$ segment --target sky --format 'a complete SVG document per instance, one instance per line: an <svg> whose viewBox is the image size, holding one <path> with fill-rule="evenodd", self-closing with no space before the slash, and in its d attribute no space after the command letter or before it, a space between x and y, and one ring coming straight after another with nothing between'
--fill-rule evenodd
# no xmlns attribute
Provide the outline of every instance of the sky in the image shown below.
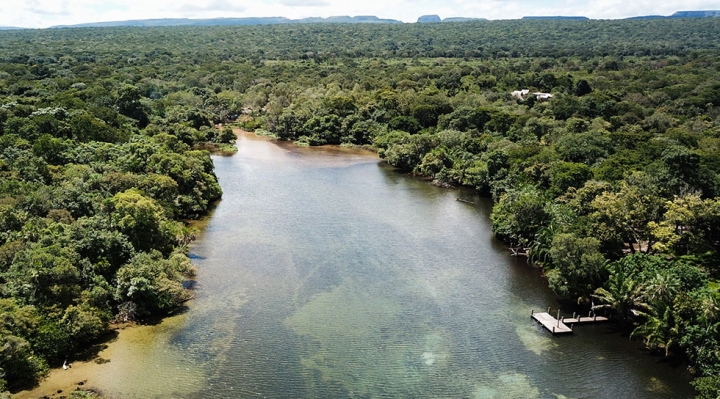
<svg viewBox="0 0 720 399"><path fill-rule="evenodd" d="M420 15L436 14L442 17L471 17L493 19L512 19L530 15L575 15L598 19L613 19L644 15L668 15L681 10L711 10L720 9L720 2L715 0L460 0L238 0L0 0L0 26L12 26L36 28L91 22L116 21L132 19L173 18L258 17L282 16L295 19L309 17L325 17L341 15L375 15L381 18L397 19L406 22L415 22Z"/></svg>

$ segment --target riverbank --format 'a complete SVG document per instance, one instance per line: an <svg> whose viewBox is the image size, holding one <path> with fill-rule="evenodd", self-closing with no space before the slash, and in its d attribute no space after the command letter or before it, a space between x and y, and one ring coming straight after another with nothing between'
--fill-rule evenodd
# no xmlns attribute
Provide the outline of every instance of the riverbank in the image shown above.
<svg viewBox="0 0 720 399"><path fill-rule="evenodd" d="M88 386L97 387L110 398L155 397L342 397L353 391L357 396L414 397L576 397L691 398L688 386L669 365L657 363L634 345L602 325L585 327L571 339L559 341L533 326L528 310L558 305L538 271L527 267L524 260L509 257L505 246L493 238L489 217L491 203L468 190L449 191L399 173L375 156L344 154L347 149L304 148L243 133L238 142L238 157L212 156L224 195L189 253L198 270L198 295L187 313L137 332L123 331L101 356L111 362L89 369ZM593 378L578 377L578 368ZM459 195L473 204L456 201Z"/></svg>
<svg viewBox="0 0 720 399"><path fill-rule="evenodd" d="M118 375L123 374L123 369L133 369L136 365L132 358L142 358L145 352L157 344L151 341L161 332L180 328L185 317L183 309L187 310L186 303L165 317L157 316L138 322L124 322L112 324L106 339L87 349L85 355L78 355L82 360L69 359L70 368L64 369L59 367L51 369L36 387L14 393L12 397L19 399L32 399L42 397L53 397L60 394L67 394L80 388L101 393L103 397L112 398L113 396L106 391L108 386L113 386L113 381L118 380ZM183 220L188 227L202 231L210 220L214 207L210 207L206 215L196 219ZM238 150L232 144L220 146L211 144L204 149L222 156L233 156Z"/></svg>
<svg viewBox="0 0 720 399"><path fill-rule="evenodd" d="M271 136L262 135L236 127L234 127L233 131L239 139L243 137L253 140L262 140L269 141L287 150L303 154L309 154L318 152L327 154L346 155L353 155L373 157L379 159L378 154L376 149L368 145L359 146L331 145L316 146L300 145L292 141L286 141L280 140Z"/></svg>
<svg viewBox="0 0 720 399"><path fill-rule="evenodd" d="M106 342L99 344L100 350L91 359L84 361L75 361L69 359L70 367L66 370L60 368L52 369L36 388L18 392L12 396L16 399L34 399L44 397L55 397L61 394L65 395L79 388L97 392L106 399L121 398L117 393L122 391L122 385L131 386L137 379L150 380L153 384L166 385L180 376L170 376L159 374L137 372L147 353L157 350L157 346L168 343L161 333L182 328L186 321L186 315L183 313L162 319L151 325L133 324L126 324L116 330L113 338ZM179 369L177 374L184 375L183 378L192 378Z"/></svg>

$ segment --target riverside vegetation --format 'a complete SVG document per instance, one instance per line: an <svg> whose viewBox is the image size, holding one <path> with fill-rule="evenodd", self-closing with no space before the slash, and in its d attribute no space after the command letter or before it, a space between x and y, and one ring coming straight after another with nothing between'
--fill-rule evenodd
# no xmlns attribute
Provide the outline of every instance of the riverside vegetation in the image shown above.
<svg viewBox="0 0 720 399"><path fill-rule="evenodd" d="M613 309L631 335L665 356L683 356L698 377L694 383L701 398L720 394L720 313L718 292L720 229L720 19L618 21L490 21L429 25L325 25L192 28L98 28L0 32L0 346L1 388L16 389L34 383L48 368L100 339L113 320L134 320L173 309L189 297L186 288L194 270L185 252L194 233L179 221L203 215L221 192L206 148L224 148L235 139L230 129L216 130L213 125L235 121L247 129L305 145L343 144L374 147L391 165L444 186L470 186L495 200L492 217L495 234L509 244L529 248L529 259L544 268L552 289L564 299ZM554 94L550 101L513 98L509 92L525 88Z"/></svg>

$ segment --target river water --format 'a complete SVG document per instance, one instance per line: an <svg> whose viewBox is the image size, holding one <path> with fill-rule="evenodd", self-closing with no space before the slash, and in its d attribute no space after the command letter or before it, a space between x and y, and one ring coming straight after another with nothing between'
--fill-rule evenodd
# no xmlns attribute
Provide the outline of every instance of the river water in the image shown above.
<svg viewBox="0 0 720 399"><path fill-rule="evenodd" d="M493 239L489 218L490 204L469 191L440 189L420 180L401 175L369 154L335 149L300 148L246 135L239 137L237 155L213 158L224 195L190 253L199 270L196 298L185 313L156 325L126 330L100 355L111 362L85 365L86 386L98 389L112 398L692 398L687 375L615 332L610 325L578 326L572 336L554 337L531 322L530 311L559 307L542 277L522 260L509 257L509 251ZM455 201L459 197L476 203Z"/></svg>

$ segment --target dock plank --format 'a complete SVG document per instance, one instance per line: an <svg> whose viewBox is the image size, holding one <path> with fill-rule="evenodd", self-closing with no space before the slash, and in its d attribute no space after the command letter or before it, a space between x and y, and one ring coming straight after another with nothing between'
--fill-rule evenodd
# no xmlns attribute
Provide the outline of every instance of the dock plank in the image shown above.
<svg viewBox="0 0 720 399"><path fill-rule="evenodd" d="M579 323L587 324L605 322L609 320L607 317L599 316L596 316L592 317L588 317L570 318L566 318L562 320L566 324L581 324Z"/></svg>
<svg viewBox="0 0 720 399"><path fill-rule="evenodd" d="M532 313L532 318L553 334L573 333L572 329L565 324L549 314L544 312L538 313Z"/></svg>

